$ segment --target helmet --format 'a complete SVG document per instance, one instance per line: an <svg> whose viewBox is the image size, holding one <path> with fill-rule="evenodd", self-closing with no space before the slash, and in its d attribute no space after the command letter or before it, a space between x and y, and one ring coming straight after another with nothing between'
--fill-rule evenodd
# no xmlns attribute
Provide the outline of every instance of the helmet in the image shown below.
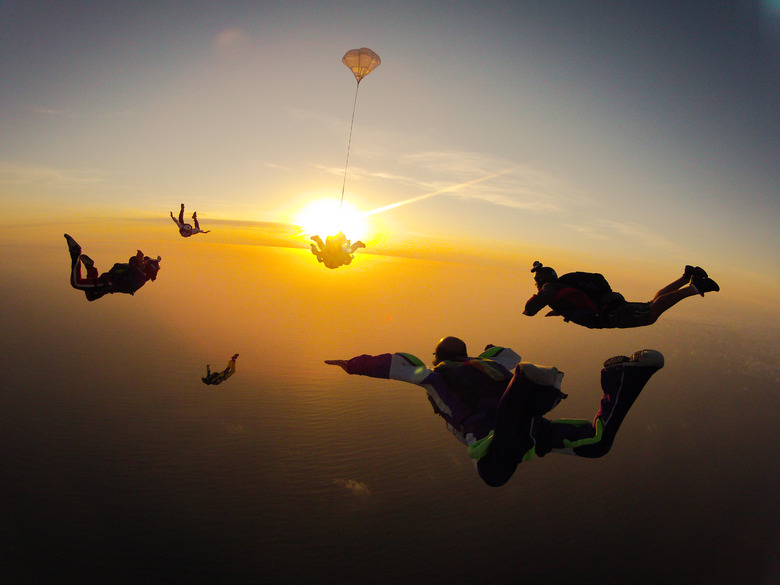
<svg viewBox="0 0 780 585"><path fill-rule="evenodd" d="M434 353L434 365L446 360L450 360L465 359L467 356L467 348L465 342L458 338L452 336L448 336L441 339L436 346Z"/></svg>
<svg viewBox="0 0 780 585"><path fill-rule="evenodd" d="M144 256L144 260L146 268L146 274L152 281L156 280L157 273L160 268L160 264L161 258L159 255L156 259L152 259L148 256Z"/></svg>
<svg viewBox="0 0 780 585"><path fill-rule="evenodd" d="M534 275L534 279L538 287L540 287L544 284L557 279L557 274L555 270L550 267L545 267L540 261L535 261L531 270Z"/></svg>

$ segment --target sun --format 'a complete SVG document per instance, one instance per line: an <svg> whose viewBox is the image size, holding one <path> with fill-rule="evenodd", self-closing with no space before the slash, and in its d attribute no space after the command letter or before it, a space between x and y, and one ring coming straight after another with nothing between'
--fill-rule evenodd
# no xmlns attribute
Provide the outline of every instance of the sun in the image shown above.
<svg viewBox="0 0 780 585"><path fill-rule="evenodd" d="M308 204L295 218L295 223L303 229L307 234L325 237L329 235L334 235L341 231L352 241L367 237L368 223L364 215L347 202L340 203L339 199L320 199Z"/></svg>

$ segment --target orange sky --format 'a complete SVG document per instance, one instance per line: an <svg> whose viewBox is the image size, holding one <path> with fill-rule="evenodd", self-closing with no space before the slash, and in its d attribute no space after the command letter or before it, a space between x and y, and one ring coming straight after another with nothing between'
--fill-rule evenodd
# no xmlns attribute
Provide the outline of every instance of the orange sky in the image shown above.
<svg viewBox="0 0 780 585"><path fill-rule="evenodd" d="M491 247L429 239L408 240L405 248L395 243L359 251L351 265L332 271L319 264L292 227L286 235L277 229L213 226L209 234L182 239L171 222L161 218L152 222L120 222L110 228L103 223L59 224L3 231L0 238L7 251L4 260L6 274L33 274L43 282L42 295L79 311L121 312L127 302L144 304L155 318L173 331L189 331L183 339L208 353L212 348L251 344L269 355L294 349L308 356L345 357L364 352L409 351L427 360L433 343L441 336L454 334L470 340L475 349L489 342L510 345L550 338L550 358L554 358L555 335L593 340L592 333L554 318L521 316L522 307L534 290L529 266L538 257L561 272L580 269L602 271L613 286L630 300L648 300L657 289L678 276L677 271L619 256L599 264L567 252L546 250L543 256L498 243ZM772 285L745 287L738 272L718 274L722 292L684 300L661 318L663 322L717 324L735 328L770 327L778 322L779 311L772 302L777 291ZM103 272L117 261L125 261L137 249L163 258L158 279L145 285L134 297L115 295L90 303L69 287L65 231L74 236ZM651 333L646 328L611 333L610 339L618 343L635 339L638 344ZM278 246L261 245L266 240ZM284 241L292 247L277 247Z"/></svg>

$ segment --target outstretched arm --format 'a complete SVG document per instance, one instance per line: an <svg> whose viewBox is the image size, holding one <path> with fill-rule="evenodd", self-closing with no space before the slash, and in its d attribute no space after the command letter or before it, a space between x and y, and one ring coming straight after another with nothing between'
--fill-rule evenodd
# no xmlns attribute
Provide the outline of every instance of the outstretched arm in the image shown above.
<svg viewBox="0 0 780 585"><path fill-rule="evenodd" d="M325 363L329 365L333 365L338 366L345 370L348 374L349 373L348 366L349 360L325 360Z"/></svg>
<svg viewBox="0 0 780 585"><path fill-rule="evenodd" d="M340 367L349 374L363 375L372 377L398 380L418 384L422 382L432 372L417 357L405 353L387 353L376 356L366 355L357 356L349 360L325 360L326 364Z"/></svg>
<svg viewBox="0 0 780 585"><path fill-rule="evenodd" d="M392 354L387 353L375 356L367 355L361 355L348 360L339 359L337 360L325 360L325 364L340 366L347 374L363 375L380 378L389 378L392 359Z"/></svg>
<svg viewBox="0 0 780 585"><path fill-rule="evenodd" d="M539 292L531 297L526 303L523 314L529 316L534 316L542 309L554 300L557 291L548 285L544 285Z"/></svg>

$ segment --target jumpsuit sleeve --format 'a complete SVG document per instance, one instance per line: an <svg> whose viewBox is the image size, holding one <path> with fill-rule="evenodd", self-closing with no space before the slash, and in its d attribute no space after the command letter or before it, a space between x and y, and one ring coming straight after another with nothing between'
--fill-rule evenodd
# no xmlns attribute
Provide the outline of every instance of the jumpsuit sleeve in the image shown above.
<svg viewBox="0 0 780 585"><path fill-rule="evenodd" d="M402 353L387 353L375 356L363 355L355 357L348 361L345 370L350 374L363 375L378 378L399 380L415 384L419 384L431 374L431 370L424 365L421 360L410 354Z"/></svg>
<svg viewBox="0 0 780 585"><path fill-rule="evenodd" d="M534 316L542 309L554 300L556 293L555 289L548 284L543 286L541 290L536 294L533 295L526 303L523 314L530 316Z"/></svg>
<svg viewBox="0 0 780 585"><path fill-rule="evenodd" d="M480 358L489 359L497 362L509 370L513 370L521 361L521 356L514 351L512 349L498 346L493 346L488 349L478 356Z"/></svg>

